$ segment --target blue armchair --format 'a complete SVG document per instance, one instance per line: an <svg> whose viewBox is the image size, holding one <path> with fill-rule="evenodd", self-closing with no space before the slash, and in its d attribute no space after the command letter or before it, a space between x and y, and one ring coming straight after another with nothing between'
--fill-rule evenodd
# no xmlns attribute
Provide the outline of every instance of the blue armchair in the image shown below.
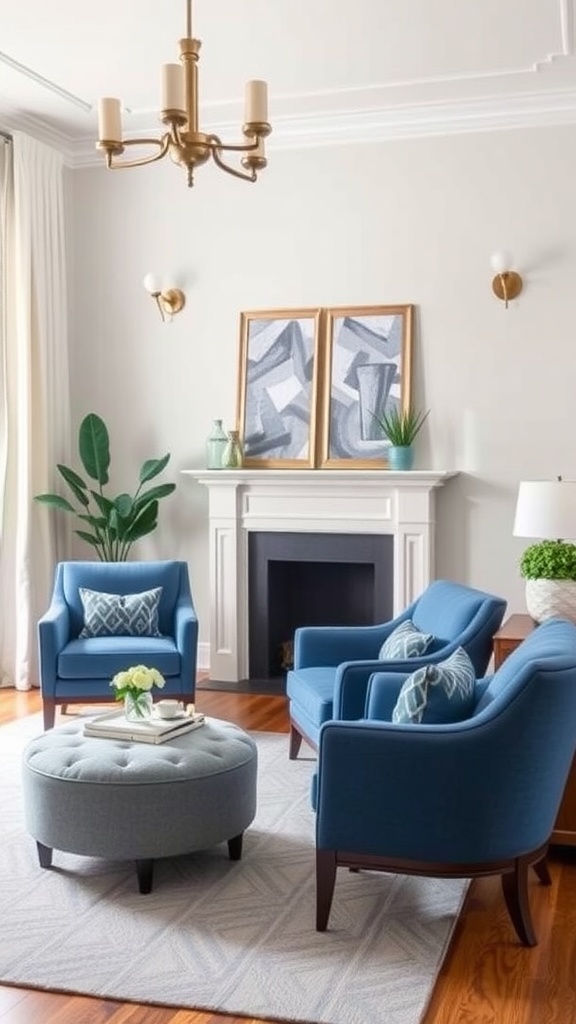
<svg viewBox="0 0 576 1024"><path fill-rule="evenodd" d="M191 595L187 564L180 561L121 562L76 561L58 563L50 607L38 622L40 675L45 730L54 726L56 705L113 701L110 681L114 674L135 664L145 664L158 669L167 681L161 695L194 701L198 637L198 623ZM155 615L158 635L106 635L106 625L95 631L104 635L81 636L85 625L85 610L79 588L107 595L135 595L161 588ZM144 628L138 623L131 632Z"/></svg>
<svg viewBox="0 0 576 1024"><path fill-rule="evenodd" d="M290 703L290 735L289 756L292 760L297 756L303 737L313 748L317 747L319 731L323 723L331 719L358 719L363 715L368 682L372 673L380 669L411 672L422 665L443 660L461 645L472 659L477 676L484 675L491 656L493 635L500 627L507 603L501 598L464 585L439 579L430 584L423 594L397 617L384 624L372 626L312 626L299 628L295 633L294 667L287 675L287 693ZM379 657L380 648L396 627L409 618L421 632L432 634L434 639L424 655L403 661L382 661Z"/></svg>
<svg viewBox="0 0 576 1024"><path fill-rule="evenodd" d="M389 721L406 673L377 673L370 679L365 720L325 722L320 731L317 772L313 782L312 802L316 810L317 930L327 928L338 866L440 877L470 877L500 873L507 909L520 941L527 946L537 944L530 913L528 883L531 866L542 883L551 884L545 857L576 746L576 626L563 619L551 619L540 626L506 660L493 676L476 681L472 714L463 721L446 724L402 724Z"/></svg>

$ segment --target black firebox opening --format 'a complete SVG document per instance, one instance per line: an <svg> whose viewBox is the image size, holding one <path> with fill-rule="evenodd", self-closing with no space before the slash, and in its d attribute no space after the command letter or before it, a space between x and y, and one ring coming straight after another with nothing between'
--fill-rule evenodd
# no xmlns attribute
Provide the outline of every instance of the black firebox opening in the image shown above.
<svg viewBox="0 0 576 1024"><path fill-rule="evenodd" d="M326 534L254 532L249 534L249 671L251 679L271 679L282 675L291 665L294 632L299 625L369 625L392 618L393 604L393 537L388 535Z"/></svg>

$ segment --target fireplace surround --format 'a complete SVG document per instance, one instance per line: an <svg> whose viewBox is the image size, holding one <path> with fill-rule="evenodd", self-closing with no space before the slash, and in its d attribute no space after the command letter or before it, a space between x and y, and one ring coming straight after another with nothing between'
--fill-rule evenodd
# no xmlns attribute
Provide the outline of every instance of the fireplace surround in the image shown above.
<svg viewBox="0 0 576 1024"><path fill-rule="evenodd" d="M249 595L249 537L254 532L312 534L392 535L393 540L392 567L392 614L397 614L422 592L434 575L435 490L456 474L446 471L419 470L404 472L381 470L265 470L255 469L221 470L191 469L181 472L208 489L209 540L210 642L210 675L213 680L238 682L249 677L250 666Z"/></svg>

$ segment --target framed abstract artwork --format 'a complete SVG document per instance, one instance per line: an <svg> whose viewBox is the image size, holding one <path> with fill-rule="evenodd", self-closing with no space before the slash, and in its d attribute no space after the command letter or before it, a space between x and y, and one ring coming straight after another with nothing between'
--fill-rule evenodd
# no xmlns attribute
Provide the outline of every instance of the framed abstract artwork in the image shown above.
<svg viewBox="0 0 576 1024"><path fill-rule="evenodd" d="M323 311L323 352L325 371L323 375L320 419L318 429L318 465L322 468L375 468L387 465L386 453L387 441L374 415L394 408L404 412L410 403L412 336L412 305L329 308Z"/></svg>
<svg viewBox="0 0 576 1024"><path fill-rule="evenodd" d="M244 454L243 464L247 467L274 468L313 468L316 464L316 432L318 420L319 373L318 361L321 313L319 308L249 311L240 313L240 332L238 388L238 426Z"/></svg>

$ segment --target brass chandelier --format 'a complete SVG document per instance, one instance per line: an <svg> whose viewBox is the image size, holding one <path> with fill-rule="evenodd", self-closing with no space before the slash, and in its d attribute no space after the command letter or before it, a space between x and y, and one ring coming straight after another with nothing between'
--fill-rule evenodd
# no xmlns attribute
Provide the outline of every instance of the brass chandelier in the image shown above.
<svg viewBox="0 0 576 1024"><path fill-rule="evenodd" d="M166 64L162 66L160 120L168 129L160 138L122 139L121 104L119 99L108 97L98 100L99 132L96 148L104 154L107 168L113 169L139 166L159 160L168 154L174 162L185 169L189 188L193 186L195 168L205 163L210 157L223 170L246 181L256 181L259 171L267 166L263 140L272 130L267 118L267 83L259 80L248 81L245 90L245 121L242 128L245 142L237 144L224 143L217 135L200 131L198 124L198 64L201 41L192 37L191 0L186 0L186 37L179 40L180 64ZM132 159L120 159L126 148L133 146L154 146L154 152ZM223 153L242 153L240 161L244 171L223 161Z"/></svg>

